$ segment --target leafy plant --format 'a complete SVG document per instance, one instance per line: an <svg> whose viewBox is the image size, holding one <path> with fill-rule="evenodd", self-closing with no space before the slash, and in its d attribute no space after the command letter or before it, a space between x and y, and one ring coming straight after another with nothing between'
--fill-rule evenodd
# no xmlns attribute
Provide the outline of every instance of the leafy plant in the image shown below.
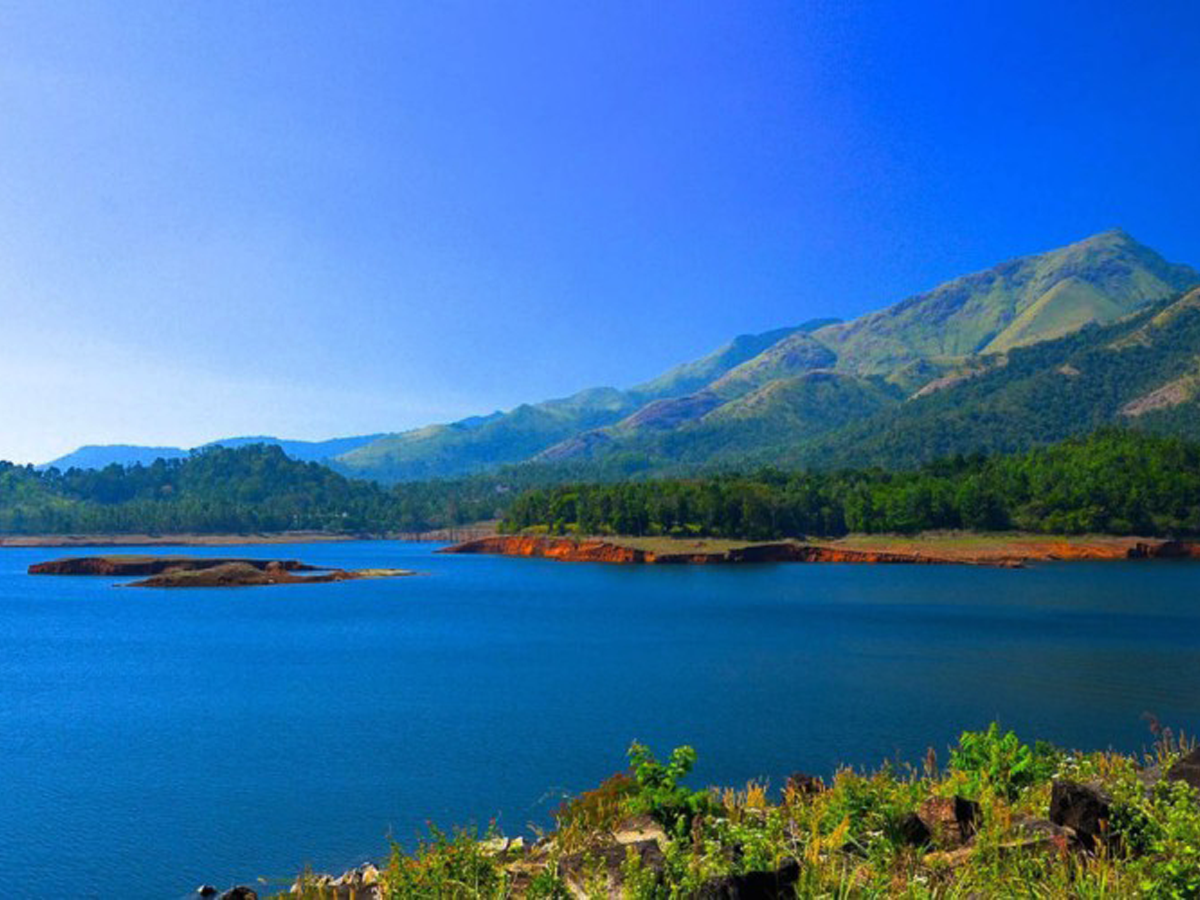
<svg viewBox="0 0 1200 900"><path fill-rule="evenodd" d="M707 811L713 805L708 791L694 791L679 782L693 769L697 758L696 751L689 746L675 748L666 764L659 762L648 747L635 741L631 745L628 752L638 790L631 800L634 811L651 815L667 830L679 836L685 835L691 827L692 821L697 814Z"/></svg>
<svg viewBox="0 0 1200 900"><path fill-rule="evenodd" d="M1036 749L1022 743L1012 730L1002 732L998 723L993 722L985 731L961 733L958 746L951 751L950 769L966 776L970 792L976 794L985 788L1010 801L1016 800L1022 790L1052 776L1057 763L1057 753L1048 745L1039 743Z"/></svg>

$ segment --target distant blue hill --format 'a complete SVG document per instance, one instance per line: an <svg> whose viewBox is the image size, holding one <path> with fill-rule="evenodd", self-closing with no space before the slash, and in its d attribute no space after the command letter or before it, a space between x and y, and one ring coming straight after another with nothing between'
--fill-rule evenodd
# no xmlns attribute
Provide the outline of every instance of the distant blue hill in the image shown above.
<svg viewBox="0 0 1200 900"><path fill-rule="evenodd" d="M86 445L38 468L55 467L63 471L71 468L88 469L100 469L115 463L123 466L148 465L159 459L186 458L191 451L178 447L156 447L118 444L114 445ZM278 446L291 458L303 461L323 461L358 448L379 438L380 434L336 438L324 441L306 441L281 439L271 436L248 436L224 438L202 445L196 449L218 446L234 448L260 443Z"/></svg>
<svg viewBox="0 0 1200 900"><path fill-rule="evenodd" d="M148 465L160 458L167 459L187 457L189 451L176 447L152 447L132 445L85 445L72 452L39 467L44 468L55 467L63 471L73 468L86 469L101 469L113 463L124 465Z"/></svg>

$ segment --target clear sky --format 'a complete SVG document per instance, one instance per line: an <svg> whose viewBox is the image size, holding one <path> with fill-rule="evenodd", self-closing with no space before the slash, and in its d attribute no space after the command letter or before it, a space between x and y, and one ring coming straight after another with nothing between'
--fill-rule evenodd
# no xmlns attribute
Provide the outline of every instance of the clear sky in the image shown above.
<svg viewBox="0 0 1200 900"><path fill-rule="evenodd" d="M41 462L86 442L191 445L221 436L262 433L311 438L400 429L607 384L627 386L742 334L827 315L853 317L962 273L1120 225L1173 260L1200 263L1200 2L670 2L229 2L0 0L0 457Z"/></svg>

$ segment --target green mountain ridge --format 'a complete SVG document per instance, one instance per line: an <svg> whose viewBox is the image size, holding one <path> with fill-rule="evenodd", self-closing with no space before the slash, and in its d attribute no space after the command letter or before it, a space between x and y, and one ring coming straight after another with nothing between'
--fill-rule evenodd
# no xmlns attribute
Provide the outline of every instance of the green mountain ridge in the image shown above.
<svg viewBox="0 0 1200 900"><path fill-rule="evenodd" d="M1146 304L1167 297L1200 282L1200 273L1188 266L1171 264L1118 228L1053 251L1015 259L983 271L953 279L932 290L849 322L818 330L814 336L838 355L838 367L859 374L888 374L914 360L956 358L999 351L1060 336L1091 322L1109 322Z"/></svg>
<svg viewBox="0 0 1200 900"><path fill-rule="evenodd" d="M539 480L561 471L650 472L764 461L820 466L867 461L906 464L970 449L1017 450L1105 423L1189 433L1200 380L1200 337L1190 330L1199 305L1194 296L1166 304L1200 282L1200 271L1172 263L1117 228L1052 251L1017 258L958 278L851 321L823 319L736 338L715 351L627 389L600 387L512 409L353 442L324 462L343 474L390 483L465 477L519 465L548 467Z"/></svg>
<svg viewBox="0 0 1200 900"><path fill-rule="evenodd" d="M683 465L789 460L818 465L848 455L842 447L861 443L860 437L840 433L866 418L874 425L910 416L904 401L955 388L1006 364L1008 351L1062 338L1099 324L1118 322L1200 280L1200 272L1168 262L1121 231L1110 231L1058 250L1006 262L992 269L959 278L874 314L807 332L793 332L713 382L707 391L727 399L727 404L681 422L669 433L611 429L569 439L538 456L542 461L643 455L672 471ZM1113 422L1118 411L1106 406L1100 411L1089 407L1096 421ZM823 373L838 373L840 380L811 377ZM1017 435L1026 432L1017 422L1008 423ZM946 444L957 446L968 441L965 436Z"/></svg>
<svg viewBox="0 0 1200 900"><path fill-rule="evenodd" d="M331 464L344 474L390 482L461 476L530 459L566 441L571 448L575 439L604 441L603 437L581 438L587 433L619 422L647 405L686 396L696 387L705 385L792 334L829 325L831 319L820 319L797 326L751 335L742 335L701 359L675 367L659 377L624 391L609 387L588 389L564 398L519 406L510 412L494 415L468 428L461 423L437 425L385 437L339 457Z"/></svg>
<svg viewBox="0 0 1200 900"><path fill-rule="evenodd" d="M1088 327L1061 338L1019 348L987 360L977 374L865 418L806 445L779 449L791 462L808 465L870 465L909 466L958 453L1006 453L1043 445L1104 426L1115 425L1192 438L1200 437L1200 403L1195 392L1182 388L1200 369L1200 295L1200 289L1106 325Z"/></svg>

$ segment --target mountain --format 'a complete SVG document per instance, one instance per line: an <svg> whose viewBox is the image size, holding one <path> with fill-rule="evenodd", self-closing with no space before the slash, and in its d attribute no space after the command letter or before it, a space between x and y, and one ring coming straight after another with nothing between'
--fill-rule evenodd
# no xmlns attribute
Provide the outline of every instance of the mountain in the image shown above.
<svg viewBox="0 0 1200 900"><path fill-rule="evenodd" d="M779 329L755 335L741 335L728 344L701 359L678 366L650 381L634 387L629 393L646 398L674 397L692 393L710 384L741 365L755 358L777 344L795 336L803 336L820 328L838 323L839 319L815 319L796 327Z"/></svg>
<svg viewBox="0 0 1200 900"><path fill-rule="evenodd" d="M547 471L529 477L539 481L570 470L572 477L770 462L819 466L857 462L910 463L970 449L1021 449L1107 422L1161 430L1189 431L1200 379L1195 361L1199 338L1191 333L1195 297L1160 306L1200 283L1200 271L1173 263L1119 229L1104 232L1065 247L1012 260L960 277L848 322L828 318L736 338L713 352L629 388L600 387L513 409L397 433L310 443L238 437L217 442L228 447L262 441L280 445L294 458L323 461L343 474L391 483L460 477L526 462ZM87 465L137 460L130 453L184 453L174 448L82 448Z"/></svg>
<svg viewBox="0 0 1200 900"><path fill-rule="evenodd" d="M1122 231L1114 229L1057 250L1016 259L949 282L851 322L820 322L739 338L717 351L626 392L616 392L605 416L556 420L556 428L534 432L506 419L503 453L463 458L444 432L437 435L437 457L415 443L419 432L380 442L394 454L399 445L407 450L401 468L385 466L370 457L380 448L369 444L355 453L358 473L372 477L423 477L479 470L523 457L544 464L592 461L602 470L605 460L645 458L657 470L716 463L799 460L814 464L846 455L838 448L879 443L873 434L844 439L840 434L868 417L873 423L912 416L910 401L941 391L1004 363L1009 352L1078 334L1081 329L1115 322L1200 282L1200 272L1169 262ZM462 447L498 449L500 443L488 434L459 439ZM1153 404L1190 388L1191 381L1177 383L1146 403ZM1097 419L1109 422L1113 411L1105 410ZM513 426L525 440L514 441ZM1012 422L1013 434L1026 433Z"/></svg>
<svg viewBox="0 0 1200 900"><path fill-rule="evenodd" d="M1153 301L1160 300L1200 282L1200 273L1187 266L1171 264L1121 230L1112 230L1054 251L1012 260L985 271L953 279L932 290L856 320L818 330L813 336L838 356L838 368L861 374L890 374L921 359L936 361L997 352L1065 335L1089 323L1112 321Z"/></svg>
<svg viewBox="0 0 1200 900"><path fill-rule="evenodd" d="M85 445L72 452L38 467L43 469L54 468L64 471L71 469L101 469L113 464L124 466L149 465L158 459L178 459L188 457L192 451L177 447L160 447L129 445ZM209 442L194 449L204 449L217 446L235 448L258 444L280 447L286 455L296 460L323 462L379 439L382 434L375 434L320 441L289 440L266 436L232 437Z"/></svg>
<svg viewBox="0 0 1200 900"><path fill-rule="evenodd" d="M919 396L832 432L787 453L790 462L812 465L866 465L909 466L960 453L1001 453L1044 445L1109 424L1200 439L1200 288L1174 300L1151 306L1114 323L1089 326L1064 337L990 356Z"/></svg>
<svg viewBox="0 0 1200 900"><path fill-rule="evenodd" d="M567 397L519 407L509 412L442 425L435 425L387 436L338 457L332 464L345 474L392 482L461 476L528 459L560 443L602 427L615 424L651 403L683 396L721 376L792 335L824 327L836 320L824 319L753 335L742 335L701 359L675 367L657 378L624 391L609 387L588 389Z"/></svg>

